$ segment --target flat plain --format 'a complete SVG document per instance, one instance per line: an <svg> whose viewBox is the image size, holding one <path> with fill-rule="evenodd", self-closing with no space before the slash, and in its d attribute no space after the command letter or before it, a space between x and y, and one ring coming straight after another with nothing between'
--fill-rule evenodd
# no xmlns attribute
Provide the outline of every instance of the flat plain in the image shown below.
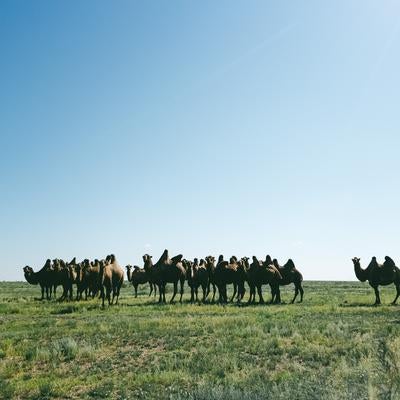
<svg viewBox="0 0 400 400"><path fill-rule="evenodd" d="M288 303L279 305L190 304L187 286L183 304L158 305L153 297L148 297L148 287L142 286L138 298L134 298L132 286L125 283L118 306L101 308L99 299L76 302L38 301L40 288L19 282L0 282L0 398L15 399L213 399L400 399L400 306L391 306L395 291L393 286L381 290L383 306L373 307L374 293L368 285L357 282L313 282L305 281L305 296L303 304L289 304L293 290L290 286L282 290L282 299Z"/></svg>

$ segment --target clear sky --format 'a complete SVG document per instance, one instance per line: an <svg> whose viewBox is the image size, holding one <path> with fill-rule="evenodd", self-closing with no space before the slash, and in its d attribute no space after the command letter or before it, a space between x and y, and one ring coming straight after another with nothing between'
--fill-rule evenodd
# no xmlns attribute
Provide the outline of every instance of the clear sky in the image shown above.
<svg viewBox="0 0 400 400"><path fill-rule="evenodd" d="M374 254L381 260L388 253L400 264L400 2L387 0L295 1L185 1L32 1L0 1L0 255L0 280L23 280L22 266L42 267L46 258L100 258L114 251L121 264L140 264L144 252L158 257L164 248L189 258L220 254L264 257L268 253L282 262L291 257L307 279L354 280L351 256L360 256L365 265Z"/></svg>

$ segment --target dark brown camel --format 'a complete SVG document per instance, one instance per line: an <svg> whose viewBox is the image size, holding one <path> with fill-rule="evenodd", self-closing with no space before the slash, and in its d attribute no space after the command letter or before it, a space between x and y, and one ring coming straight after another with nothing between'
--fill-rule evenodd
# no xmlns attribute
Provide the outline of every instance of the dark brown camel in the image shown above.
<svg viewBox="0 0 400 400"><path fill-rule="evenodd" d="M208 274L208 284L207 286L206 299L210 292L210 288L212 285L213 290L212 303L214 303L215 299L216 290L215 277L215 257L211 256L207 256L206 258L205 256L205 264Z"/></svg>
<svg viewBox="0 0 400 400"><path fill-rule="evenodd" d="M218 289L219 295L219 303L228 303L227 292L227 284L233 284L234 288L234 292L230 301L234 301L233 300L238 292L238 302L240 302L243 296L244 292L245 272L242 264L238 263L237 258L234 256L231 257L229 262L223 261L223 257L221 255L219 258L219 262L216 267L214 273L214 281Z"/></svg>
<svg viewBox="0 0 400 400"><path fill-rule="evenodd" d="M190 302L193 303L194 301L198 302L198 288L201 286L203 294L202 302L205 302L208 284L209 278L209 274L207 269L205 260L201 259L199 265L197 257L195 258L193 263L185 260L184 264L185 266L188 285L191 289L191 295Z"/></svg>
<svg viewBox="0 0 400 400"><path fill-rule="evenodd" d="M279 282L279 286L289 285L289 284L293 283L295 287L295 293L291 303L292 304L294 303L299 293L300 293L300 298L299 302L301 303L303 301L303 297L304 291L302 287L303 276L296 268L292 259L289 259L284 266L280 266L277 260L273 259L273 264L279 271L283 279ZM276 295L277 297L276 302L281 303L280 289L278 288Z"/></svg>
<svg viewBox="0 0 400 400"><path fill-rule="evenodd" d="M363 282L367 281L374 290L375 294L375 305L381 304L380 296L378 287L381 285L384 286L394 283L396 287L396 296L392 303L395 304L400 294L400 271L391 258L386 255L384 264L379 264L374 256L366 269L362 269L360 263L360 258L354 257L352 260L354 265L354 269L357 279Z"/></svg>
<svg viewBox="0 0 400 400"><path fill-rule="evenodd" d="M123 283L124 275L124 271L119 265L113 253L112 255L107 256L105 261L100 261L100 277L102 285L101 290L102 305L104 308L104 302L105 296L107 299L110 306L114 303L114 298L116 298L116 304L118 304L119 296L121 287ZM111 292L112 294L112 300L111 297Z"/></svg>
<svg viewBox="0 0 400 400"><path fill-rule="evenodd" d="M250 295L249 302L254 304L255 300L255 289L257 289L260 304L265 303L262 294L262 285L266 284L270 285L272 296L271 303L276 300L276 295L279 289L279 282L283 279L279 272L270 261L270 257L267 257L265 263L259 260L254 255L252 258L252 262L249 269L247 273L247 279L249 284L250 290Z"/></svg>
<svg viewBox="0 0 400 400"><path fill-rule="evenodd" d="M169 283L173 283L174 287L174 292L170 302L173 303L173 302L178 290L178 281L180 284L180 301L181 303L184 290L184 284L186 277L186 272L182 263L182 255L178 255L174 257L170 258L168 254L168 250L164 250L164 251L157 263L153 265L152 261L152 257L147 254L143 256L144 264L145 262L144 268L149 271L151 279L159 287L159 303L166 302L165 296L166 284Z"/></svg>
<svg viewBox="0 0 400 400"><path fill-rule="evenodd" d="M156 297L157 293L157 285L155 280L157 274L154 274L155 271L153 267L152 260L152 256L145 254L143 257L144 265L144 269L146 272L148 276L150 288L150 291L149 296L151 296L154 289L154 297Z"/></svg>
<svg viewBox="0 0 400 400"><path fill-rule="evenodd" d="M47 300L50 300L51 296L51 291L54 286L53 275L51 269L51 261L52 260L48 259L43 267L35 273L31 267L27 266L23 268L25 280L30 284L35 285L39 284L41 291L41 300L45 299L45 291Z"/></svg>
<svg viewBox="0 0 400 400"><path fill-rule="evenodd" d="M138 287L140 284L144 284L148 282L150 286L150 295L153 289L152 286L153 286L151 282L149 282L149 276L145 269L142 269L137 266L132 267L131 265L127 265L126 267L127 273L127 278L128 280L132 285L134 289L135 295L135 299L137 296L137 291ZM133 267L133 272L132 270Z"/></svg>

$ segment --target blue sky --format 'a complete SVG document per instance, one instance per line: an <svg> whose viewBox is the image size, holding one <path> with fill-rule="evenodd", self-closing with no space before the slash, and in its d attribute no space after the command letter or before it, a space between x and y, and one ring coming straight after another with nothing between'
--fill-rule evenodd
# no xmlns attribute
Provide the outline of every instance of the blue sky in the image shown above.
<svg viewBox="0 0 400 400"><path fill-rule="evenodd" d="M190 258L222 253L264 257L267 253L283 262L292 257L306 279L354 279L351 257L358 255L366 264L374 254L381 259L388 253L400 264L399 114L400 64L400 4L396 1L335 1L328 4L318 1L83 1L5 1L0 2L0 191L0 280L23 279L22 266L41 267L46 258L100 258L114 251L121 264L140 264L144 252L157 256L166 248Z"/></svg>

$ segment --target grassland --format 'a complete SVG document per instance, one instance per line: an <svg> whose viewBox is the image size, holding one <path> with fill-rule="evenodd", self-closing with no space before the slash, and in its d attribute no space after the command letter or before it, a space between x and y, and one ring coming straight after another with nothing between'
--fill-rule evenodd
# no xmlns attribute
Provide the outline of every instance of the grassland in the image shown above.
<svg viewBox="0 0 400 400"><path fill-rule="evenodd" d="M39 288L23 283L0 283L0 399L87 399L102 398L123 399L138 398L163 399L400 399L400 307L385 305L378 307L369 306L374 300L372 291L366 284L337 282L305 282L305 302L301 304L249 306L189 305L185 294L185 304L159 306L146 295L147 288L142 288L141 296L134 300L131 287L123 288L120 305L102 309L98 300L65 303L38 301ZM394 295L394 288L382 290L382 301L388 305ZM283 299L290 300L292 288L283 291Z"/></svg>

